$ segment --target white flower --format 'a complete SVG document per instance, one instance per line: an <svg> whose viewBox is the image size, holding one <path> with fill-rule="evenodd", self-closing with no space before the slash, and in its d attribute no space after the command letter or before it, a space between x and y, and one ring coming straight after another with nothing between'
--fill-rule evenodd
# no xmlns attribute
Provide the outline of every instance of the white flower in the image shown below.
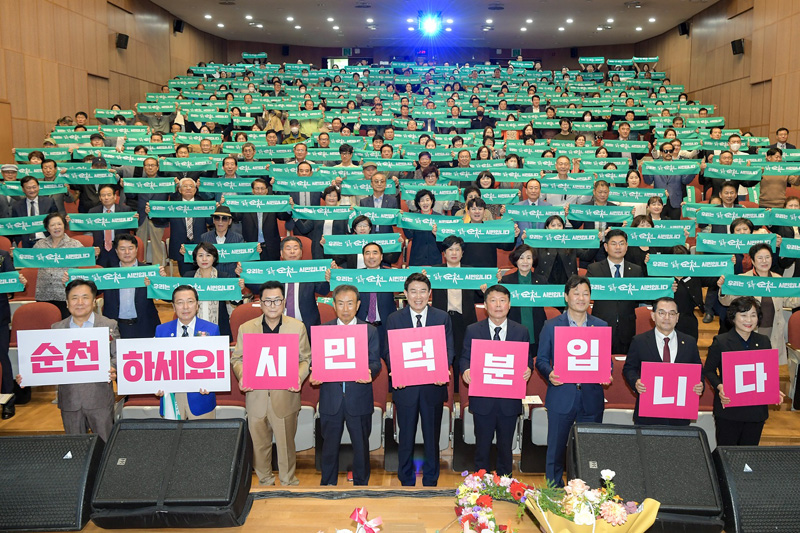
<svg viewBox="0 0 800 533"><path fill-rule="evenodd" d="M595 489L591 490L584 493L585 498L590 502L595 504L599 502L601 498L601 495L599 490Z"/></svg>
<svg viewBox="0 0 800 533"><path fill-rule="evenodd" d="M574 519L574 523L577 525L593 525L595 522L595 518L593 513L588 505L579 505L575 512Z"/></svg>
<svg viewBox="0 0 800 533"><path fill-rule="evenodd" d="M614 470L605 469L601 471L601 475L602 479L606 481L610 481L614 478L615 474Z"/></svg>

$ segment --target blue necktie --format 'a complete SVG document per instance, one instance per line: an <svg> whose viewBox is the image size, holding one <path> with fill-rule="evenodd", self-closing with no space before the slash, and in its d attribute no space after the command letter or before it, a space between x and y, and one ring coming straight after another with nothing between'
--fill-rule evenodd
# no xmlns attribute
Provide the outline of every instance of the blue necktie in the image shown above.
<svg viewBox="0 0 800 533"><path fill-rule="evenodd" d="M615 270L614 277L617 278L621 278L621 274L620 270L621 266L620 264L616 264L615 266Z"/></svg>

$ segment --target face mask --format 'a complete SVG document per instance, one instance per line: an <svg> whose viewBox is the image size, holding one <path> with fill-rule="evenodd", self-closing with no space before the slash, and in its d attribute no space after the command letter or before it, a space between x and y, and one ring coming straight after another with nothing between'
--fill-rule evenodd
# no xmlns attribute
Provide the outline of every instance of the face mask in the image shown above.
<svg viewBox="0 0 800 533"><path fill-rule="evenodd" d="M476 113L478 117L483 116L484 116L484 111L477 111Z"/></svg>
<svg viewBox="0 0 800 533"><path fill-rule="evenodd" d="M299 132L299 128L295 127L290 128L290 130L293 135L297 135Z"/></svg>
<svg viewBox="0 0 800 533"><path fill-rule="evenodd" d="M732 143L730 146L733 151L737 151L741 148L741 144L739 143Z"/></svg>

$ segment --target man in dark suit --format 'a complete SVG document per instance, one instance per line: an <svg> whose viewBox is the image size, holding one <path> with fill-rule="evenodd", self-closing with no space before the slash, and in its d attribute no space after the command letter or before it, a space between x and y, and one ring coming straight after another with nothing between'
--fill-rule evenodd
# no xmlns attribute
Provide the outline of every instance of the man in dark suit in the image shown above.
<svg viewBox="0 0 800 533"><path fill-rule="evenodd" d="M376 327L380 335L381 342L382 344L386 334L386 327L385 322L388 317L397 310L393 292L362 292L360 295L360 307L357 314L358 318ZM367 243L362 250L362 254L364 259L365 269L381 269L383 260L383 251L381 246L376 243Z"/></svg>
<svg viewBox="0 0 800 533"><path fill-rule="evenodd" d="M769 144L769 148L778 148L785 151L785 150L789 149L791 150L796 149L795 145L788 143L789 130L785 127L781 127L776 130L776 142L770 145Z"/></svg>
<svg viewBox="0 0 800 533"><path fill-rule="evenodd" d="M115 250L116 237L123 234L132 234L134 230L92 230L93 246L100 249L100 254L97 259L97 264L106 267L114 267L118 266L119 258ZM97 192L100 204L91 208L88 212L92 214L99 213L115 213L132 212L131 208L122 203L119 204L115 203L115 193L118 187L108 184L100 185Z"/></svg>
<svg viewBox="0 0 800 533"><path fill-rule="evenodd" d="M105 290L103 311L106 317L116 320L119 328L121 338L145 338L154 336L156 328L161 322L153 301L147 297L147 288L143 286L135 288ZM133 267L140 266L137 259L138 251L138 242L134 235L127 233L122 233L117 236L114 247L118 260L116 264L109 264L108 267Z"/></svg>
<svg viewBox="0 0 800 533"><path fill-rule="evenodd" d="M243 236L232 229L233 217L229 207L220 204L212 215L213 229L205 233L200 236L200 242L206 242L214 245L221 244L236 244L244 242ZM234 270L238 267L236 262L220 263L216 266L217 271L228 274L228 277L237 277ZM258 253L260 253L260 246L256 245Z"/></svg>
<svg viewBox="0 0 800 533"><path fill-rule="evenodd" d="M388 196L385 194L387 179L383 173L377 172L371 177L371 183L373 190L373 194L360 200L360 207L395 209L399 208L396 196ZM373 233L393 233L393 226L389 225L378 225L373 227Z"/></svg>
<svg viewBox="0 0 800 533"><path fill-rule="evenodd" d="M261 244L260 260L265 261L275 261L279 259L281 238L277 220L287 221L291 220L291 212L276 213L272 212L264 212L258 213L248 212L246 213L237 213L234 218L235 222L240 222L242 226L242 234L245 242L256 242ZM269 195L269 186L264 178L255 178L251 185L253 195Z"/></svg>
<svg viewBox="0 0 800 533"><path fill-rule="evenodd" d="M612 202L608 202L608 197L610 193L610 187L607 181L599 180L593 184L593 195L590 201L583 205L598 206L617 206L617 204ZM612 223L588 221L583 222L571 220L571 223L574 229L595 229L602 232L611 227L621 227L622 223ZM607 256L602 245L597 251L593 261L602 261Z"/></svg>
<svg viewBox="0 0 800 533"><path fill-rule="evenodd" d="M634 425L689 425L691 420L645 417L639 416L639 396L647 391L641 380L642 362L697 364L702 365L699 354L696 339L675 329L679 315L677 303L671 297L661 297L654 302L651 316L655 323L654 329L635 336L631 344L623 369L624 378L637 393L637 400L633 415ZM693 390L699 396L703 394L704 386L701 376L699 383L693 385Z"/></svg>
<svg viewBox="0 0 800 533"><path fill-rule="evenodd" d="M85 434L89 429L106 443L113 427L114 392L111 381L116 379L116 345L115 340L121 338L116 322L94 312L97 294L97 288L93 282L83 279L75 279L66 285L66 303L71 316L52 325L51 329L60 329L102 327L108 327L111 339L110 346L111 365L108 382L59 385L57 393L58 406L61 411L62 420L66 434ZM16 382L23 387L21 375L16 375Z"/></svg>
<svg viewBox="0 0 800 533"><path fill-rule="evenodd" d="M635 333L636 321L635 310L639 302L628 300L601 300L595 302L591 313L596 317L606 322L612 329L612 354L627 354L632 339ZM604 248L608 258L591 264L587 267L587 276L591 277L636 278L644 276L640 267L624 259L627 249L627 236L623 230L613 229L607 233Z"/></svg>
<svg viewBox="0 0 800 533"><path fill-rule="evenodd" d="M319 220L297 219L294 222L294 235L298 234L306 236L311 240L312 259L333 259L333 257L324 253L322 238L326 235L346 235L349 231L348 220ZM338 206L341 199L341 194L338 188L332 185L325 189L322 194L325 201L324 204L329 207ZM319 193L305 193L313 195Z"/></svg>
<svg viewBox="0 0 800 533"><path fill-rule="evenodd" d="M591 301L591 286L588 278L572 275L565 285L565 299L567 310L561 315L546 322L541 333L535 367L548 382L545 404L548 414L548 427L546 465L546 479L563 488L564 456L571 427L576 421L602 423L604 407L604 392L601 384L565 384L559 381L559 377L554 371L554 327L598 327L607 326L606 322L587 312Z"/></svg>
<svg viewBox="0 0 800 533"><path fill-rule="evenodd" d="M39 196L39 182L37 178L33 176L24 176L20 182L25 197L18 200L12 205L11 214L12 217L22 217L44 215L58 211L56 206L51 198ZM35 232L37 233L17 235L14 238L18 246L25 248L31 248L36 241L45 237L44 232Z"/></svg>
<svg viewBox="0 0 800 533"><path fill-rule="evenodd" d="M380 355L380 345L377 329L368 325L368 344L369 378L353 382L330 382L322 383L315 380L312 367L310 381L312 385L320 386L319 409L321 428L323 439L321 485L336 485L338 480L339 462L339 450L344 427L346 423L353 447L353 485L367 485L370 477L369 452L369 438L372 428L373 398L372 381L381 370ZM324 325L353 325L366 323L355 316L360 304L358 289L350 285L339 285L334 291L333 296L337 319L329 322Z"/></svg>
<svg viewBox="0 0 800 533"><path fill-rule="evenodd" d="M193 269L192 265L187 266L184 255L180 251L182 246L188 244L199 244L201 235L206 232L211 223L210 219L206 217L192 217L188 218L169 218L170 237L168 257L177 263L180 276L184 276L186 272ZM171 201L200 201L201 197L198 191L197 182L189 176L180 179L178 186L178 192L172 195Z"/></svg>
<svg viewBox="0 0 800 533"><path fill-rule="evenodd" d="M470 397L469 408L474 417L476 446L475 455L475 464L476 470L496 471L498 475L511 475L513 466L512 462L513 437L518 418L522 413L522 400L481 397ZM485 302L488 318L467 326L460 363L462 378L467 385L471 382L470 369L473 339L479 339L501 341L516 341L528 343L530 339L527 328L507 318L510 308L510 292L501 285L494 285L485 290ZM490 466L490 448L496 435L497 461L496 469ZM527 381L530 377L534 359L529 355L523 378Z"/></svg>
<svg viewBox="0 0 800 533"><path fill-rule="evenodd" d="M284 292L286 300L285 315L301 320L306 327L309 337L311 332L311 326L320 325L321 321L316 299L316 295L325 296L330 292L329 282L297 282L285 283ZM281 241L280 257L284 261L296 262L302 260L302 243L299 238L290 235Z"/></svg>
<svg viewBox="0 0 800 533"><path fill-rule="evenodd" d="M169 196L165 193L148 193L144 194L127 195L127 199L135 200L139 217L139 226L137 233L144 245L146 250L151 250L152 263L162 265L166 263L162 241L165 229L169 224L169 219L150 219L149 214L149 201L167 201ZM158 172L159 166L158 159L154 157L147 157L143 163L143 177L150 178L160 177Z"/></svg>
<svg viewBox="0 0 800 533"><path fill-rule="evenodd" d="M103 185L70 185L70 190L78 191L78 209L80 213L87 213L98 212L91 210L102 204L101 193ZM91 169L107 169L108 167L105 158L100 157L96 157L91 160ZM112 172L115 176L117 175Z"/></svg>
<svg viewBox="0 0 800 533"><path fill-rule="evenodd" d="M294 205L307 206L319 206L327 194L324 191L323 193L310 191L299 191L297 192L289 192L289 196L293 199ZM299 179L311 178L313 171L311 163L304 161L297 164L297 175ZM286 225L287 231L292 231L297 221L291 218ZM339 195L339 200L341 199L341 195Z"/></svg>
<svg viewBox="0 0 800 533"><path fill-rule="evenodd" d="M436 486L440 472L439 450L443 405L447 400L447 382L401 387L395 386L392 396L396 409L398 429L398 478L403 486L414 486L416 482L416 469L413 456L418 419L421 420L425 454L422 470L423 476L423 486ZM431 290L430 280L423 273L413 273L406 279L404 290L408 305L402 309L391 314L387 319L386 329L390 330L443 325L445 330L448 367L452 364L454 353L453 348L452 327L450 316L444 311L427 306ZM384 357L391 371L388 342L385 342Z"/></svg>

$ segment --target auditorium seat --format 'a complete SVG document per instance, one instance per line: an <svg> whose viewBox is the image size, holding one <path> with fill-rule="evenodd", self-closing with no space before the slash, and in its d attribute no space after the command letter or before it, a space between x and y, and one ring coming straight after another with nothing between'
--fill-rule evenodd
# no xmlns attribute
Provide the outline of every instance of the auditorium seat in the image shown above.
<svg viewBox="0 0 800 533"><path fill-rule="evenodd" d="M19 374L17 332L21 330L49 330L53 324L61 320L61 312L57 306L47 302L40 302L32 301L23 306L18 308L11 318L11 329L8 355L10 360L14 375Z"/></svg>
<svg viewBox="0 0 800 533"><path fill-rule="evenodd" d="M92 235L87 235L79 233L72 235L72 238L79 241L83 247L94 247L94 241Z"/></svg>
<svg viewBox="0 0 800 533"><path fill-rule="evenodd" d="M12 244L9 238L4 236L0 236L0 249L10 253L12 245Z"/></svg>
<svg viewBox="0 0 800 533"><path fill-rule="evenodd" d="M231 314L230 320L231 334L230 345L234 347L238 339L238 332L240 327L243 323L258 317L262 315L261 307L260 303L245 303L235 308Z"/></svg>
<svg viewBox="0 0 800 533"><path fill-rule="evenodd" d="M537 473L544 472L548 429L547 411L544 406L547 392L547 381L535 368L526 386L526 395L531 402L523 405L523 421L521 443L520 471L526 473Z"/></svg>
<svg viewBox="0 0 800 533"><path fill-rule="evenodd" d="M548 306L544 308L547 320L558 317L563 313L557 309L558 308Z"/></svg>
<svg viewBox="0 0 800 533"><path fill-rule="evenodd" d="M136 236L137 245L138 249L137 254L137 260L140 264L145 262L145 248L143 243L140 237Z"/></svg>
<svg viewBox="0 0 800 533"><path fill-rule="evenodd" d="M483 320L488 318L488 315L486 311L485 304L481 303L477 304L474 304L476 315L477 321Z"/></svg>
<svg viewBox="0 0 800 533"><path fill-rule="evenodd" d="M29 304L36 301L35 296L36 288L36 284L38 276L38 268L23 268L18 270L19 273L26 278L27 282L24 292L15 293L13 297L9 300L10 310L10 314L12 318L17 309L23 305Z"/></svg>
<svg viewBox="0 0 800 533"><path fill-rule="evenodd" d="M310 379L306 379L301 388L301 408L298 417L297 430L295 438L295 442L297 451L307 450L313 448L315 444L315 421L317 417L317 412L319 400L319 386L311 386Z"/></svg>
<svg viewBox="0 0 800 533"><path fill-rule="evenodd" d="M638 307L635 309L636 319L636 333L637 335L653 329L655 325L651 318L652 309L648 306L649 307Z"/></svg>
<svg viewBox="0 0 800 533"><path fill-rule="evenodd" d="M499 249L496 249L496 255L497 267L500 269L509 269L514 268L510 260L510 256L513 250L508 251Z"/></svg>
<svg viewBox="0 0 800 533"><path fill-rule="evenodd" d="M613 381L609 386L605 387L605 409L603 417L603 423L633 425L633 410L635 406L636 396L634 392L629 386L622 372L626 356L623 354L612 354L613 367L612 370Z"/></svg>
<svg viewBox="0 0 800 533"><path fill-rule="evenodd" d="M337 316L334 307L326 303L317 302L318 312L319 310L321 325L334 320L338 317Z"/></svg>
<svg viewBox="0 0 800 533"><path fill-rule="evenodd" d="M312 258L311 248L312 248L311 240L307 237L300 235L295 234L294 236L298 238L302 244L302 260L311 260Z"/></svg>

